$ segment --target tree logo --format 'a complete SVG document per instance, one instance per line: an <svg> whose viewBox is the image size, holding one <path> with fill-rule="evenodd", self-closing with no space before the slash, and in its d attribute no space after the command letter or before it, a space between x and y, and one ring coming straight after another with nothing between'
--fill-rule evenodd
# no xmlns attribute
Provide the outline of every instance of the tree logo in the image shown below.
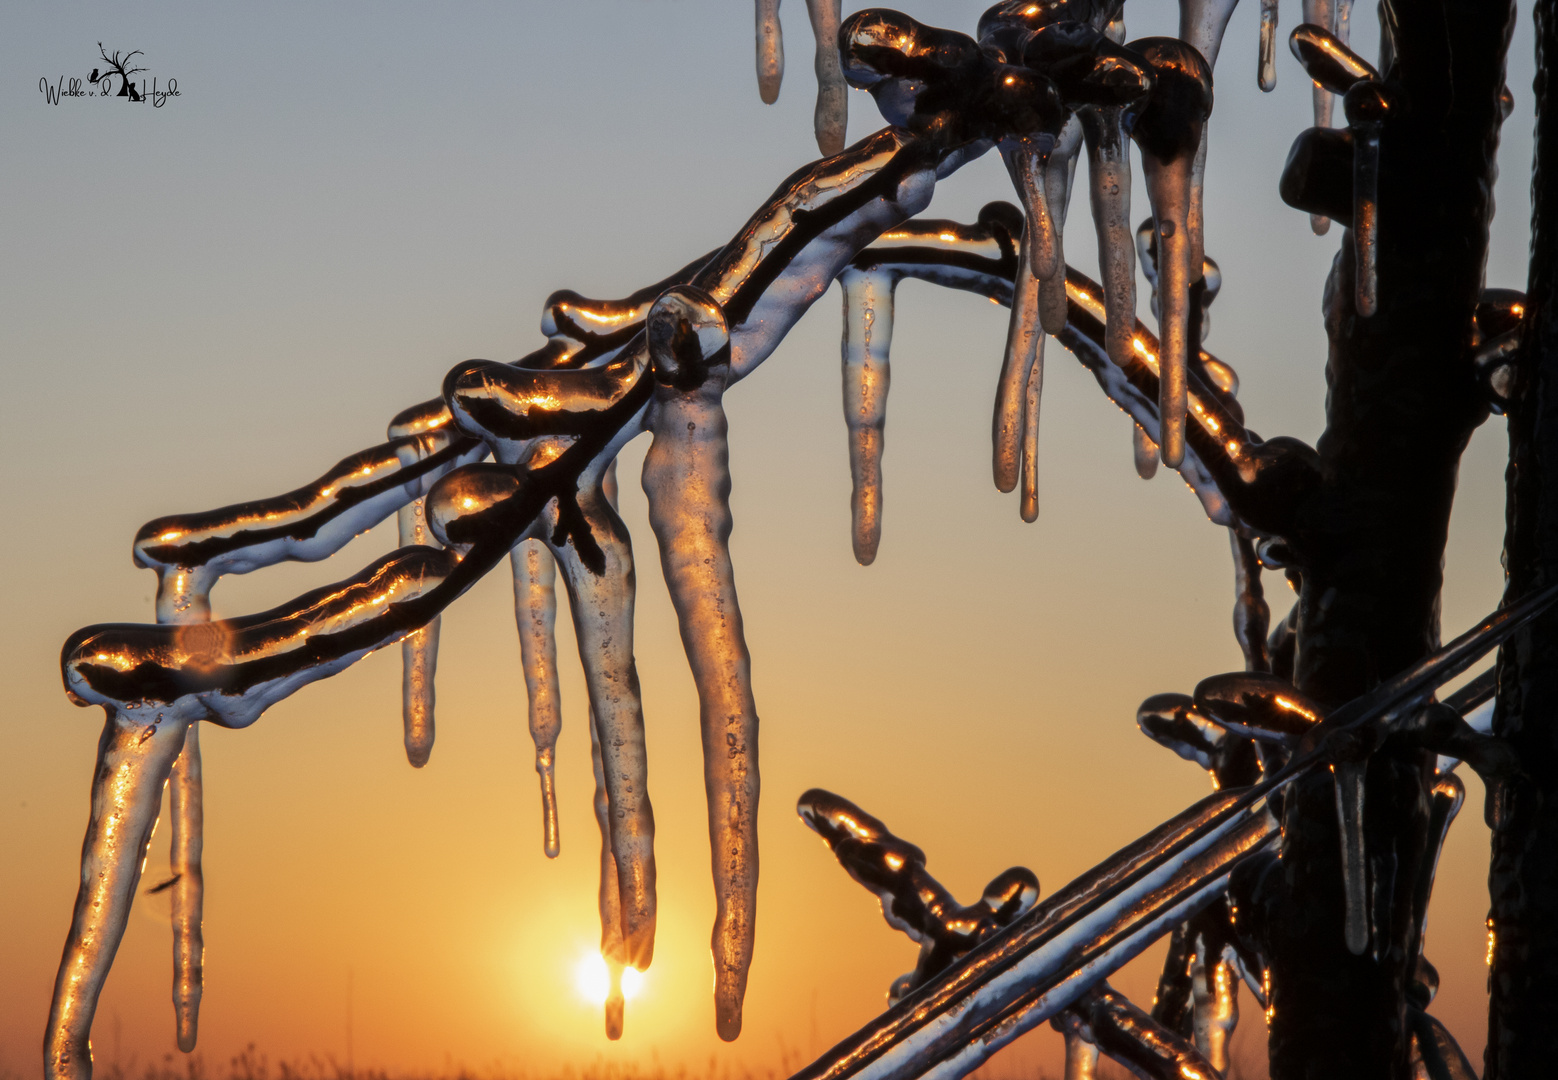
<svg viewBox="0 0 1558 1080"><path fill-rule="evenodd" d="M94 66L85 81L61 75L52 85L47 77L40 78L39 87L49 105L58 105L63 98L118 98L134 103L151 102L154 107L162 107L169 98L181 96L176 78L168 78L165 88L159 87L158 79L135 78L139 75L144 76L148 69L136 64L136 57L145 57L142 51L136 50L126 53L116 50L110 55L103 44L99 42L100 65Z"/></svg>
<svg viewBox="0 0 1558 1080"><path fill-rule="evenodd" d="M125 97L134 102L144 101L144 95L137 91L131 76L147 71L142 67L129 67L134 57L145 55L139 50L128 53L121 59L121 53L117 49L110 58L101 42L99 42L100 55L104 63L108 66L106 72L94 67L88 78L89 84L100 85L100 93L105 97L111 88L112 77L117 74L120 79L120 89L116 97Z"/></svg>

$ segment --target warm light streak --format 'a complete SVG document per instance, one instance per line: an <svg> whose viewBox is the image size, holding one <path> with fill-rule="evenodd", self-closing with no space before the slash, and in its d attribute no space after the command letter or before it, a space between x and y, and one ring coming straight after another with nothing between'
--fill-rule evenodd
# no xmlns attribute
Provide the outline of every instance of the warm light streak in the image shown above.
<svg viewBox="0 0 1558 1080"><path fill-rule="evenodd" d="M1304 708L1298 703L1278 694L1274 699L1275 703L1284 710L1296 713L1312 723L1318 723L1320 718L1311 711Z"/></svg>
<svg viewBox="0 0 1558 1080"><path fill-rule="evenodd" d="M892 870L898 870L902 868L904 864L904 860L900 856L889 854L884 857L887 864Z"/></svg>
<svg viewBox="0 0 1558 1080"><path fill-rule="evenodd" d="M175 540L184 535L183 530L171 529L159 535L158 540L161 542L167 542Z"/></svg>
<svg viewBox="0 0 1558 1080"><path fill-rule="evenodd" d="M1492 918L1488 918L1486 922L1487 930L1487 943L1485 960L1486 966L1491 967L1493 963L1496 946L1496 936Z"/></svg>

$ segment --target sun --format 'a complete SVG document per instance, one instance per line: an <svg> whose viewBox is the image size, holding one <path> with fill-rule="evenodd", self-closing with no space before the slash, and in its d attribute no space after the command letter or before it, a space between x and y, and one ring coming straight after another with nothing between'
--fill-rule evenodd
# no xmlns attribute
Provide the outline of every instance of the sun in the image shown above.
<svg viewBox="0 0 1558 1080"><path fill-rule="evenodd" d="M593 1005L600 1005L606 1002L611 992L611 971L605 959L598 951L582 955L575 966L575 986L581 997ZM625 967L621 974L621 989L624 1000L632 1000L641 989L645 978L643 973L632 967Z"/></svg>

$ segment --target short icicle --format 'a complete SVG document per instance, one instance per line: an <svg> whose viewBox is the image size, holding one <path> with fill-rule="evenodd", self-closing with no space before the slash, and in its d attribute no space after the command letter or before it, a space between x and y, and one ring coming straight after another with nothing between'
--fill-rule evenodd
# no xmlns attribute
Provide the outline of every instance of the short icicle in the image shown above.
<svg viewBox="0 0 1558 1080"><path fill-rule="evenodd" d="M838 36L841 13L841 0L807 0L807 7L815 38L816 48L815 68L818 86L814 118L814 132L819 149L824 157L830 157L844 150L846 137L848 98L848 86L843 77L838 44Z"/></svg>
<svg viewBox="0 0 1558 1080"><path fill-rule="evenodd" d="M1139 477L1144 480L1152 479L1158 468L1158 446L1140 425L1133 422L1132 444L1135 468Z"/></svg>
<svg viewBox="0 0 1558 1080"><path fill-rule="evenodd" d="M756 22L756 67L761 100L766 104L774 104L779 96L784 70L784 55L781 25L779 15L780 0L756 0L755 10Z"/></svg>
<svg viewBox="0 0 1558 1080"><path fill-rule="evenodd" d="M884 448L886 409L890 380L890 350L894 320L894 295L898 278L889 272L848 269L838 278L843 293L842 384L852 486L851 503L853 552L860 565L870 565L876 557L881 537L883 501L882 455Z"/></svg>
<svg viewBox="0 0 1558 1080"><path fill-rule="evenodd" d="M404 638L401 643L403 674L403 738L408 761L415 769L425 766L430 758L435 736L435 679L441 618L435 616L427 625ZM425 498L418 498L396 510L400 548L414 545L439 546L428 528L425 507ZM400 450L402 457L415 454L414 450L407 448Z"/></svg>
<svg viewBox="0 0 1558 1080"><path fill-rule="evenodd" d="M1355 955L1362 955L1368 947L1370 935L1364 830L1364 795L1366 762L1339 762L1333 766L1341 850L1341 862L1345 900L1345 941L1348 949Z"/></svg>
<svg viewBox="0 0 1558 1080"><path fill-rule="evenodd" d="M608 995L605 1002L605 1029L608 1040L619 1040L623 1034L625 1001L621 986L622 973L626 964L616 863L612 850L610 812L600 742L592 716L590 726L592 768L595 781L593 807L601 838L598 902L601 927L601 955L607 966L610 981Z"/></svg>
<svg viewBox="0 0 1558 1080"><path fill-rule="evenodd" d="M1236 980L1231 966L1219 955L1209 955L1203 935L1192 965L1193 1032L1195 1045L1219 1074L1227 1074L1231 1040L1239 1018Z"/></svg>
<svg viewBox="0 0 1558 1080"><path fill-rule="evenodd" d="M198 1033L199 1009L203 988L203 785L198 722L189 724L182 749L172 768L169 785L169 807L172 826L170 857L174 971L173 988L177 1045L183 1053L194 1051Z"/></svg>
<svg viewBox="0 0 1558 1080"><path fill-rule="evenodd" d="M52 999L44 1047L44 1080L90 1080L92 1075L91 1026L101 990L124 933L158 815L163 789L184 746L188 722L172 716L158 724L144 725L109 706L93 775L89 820L82 851L81 881Z"/></svg>
<svg viewBox="0 0 1558 1080"><path fill-rule="evenodd" d="M1261 90L1268 93L1274 90L1277 84L1276 59L1276 50L1279 9L1279 0L1261 0L1259 52L1258 61L1258 85Z"/></svg>
<svg viewBox="0 0 1558 1080"><path fill-rule="evenodd" d="M535 767L540 783L543 824L543 847L547 858L556 858L561 848L555 784L555 749L561 726L561 708L555 637L556 601L555 593L556 563L544 544L536 539L524 539L510 551L516 622L519 637L522 669L527 689L529 728L535 748Z"/></svg>
<svg viewBox="0 0 1558 1080"><path fill-rule="evenodd" d="M759 797L758 717L751 685L751 659L745 640L729 549L731 528L729 454L722 398L729 375L729 338L722 309L707 293L686 286L669 289L651 308L646 329L656 385L648 423L655 437L645 457L643 479L651 524L659 544L663 573L676 611L686 654L699 694L716 916L711 942L715 974L716 1031L723 1040L734 1040L741 1031L743 999L753 950L758 872L757 813Z"/></svg>

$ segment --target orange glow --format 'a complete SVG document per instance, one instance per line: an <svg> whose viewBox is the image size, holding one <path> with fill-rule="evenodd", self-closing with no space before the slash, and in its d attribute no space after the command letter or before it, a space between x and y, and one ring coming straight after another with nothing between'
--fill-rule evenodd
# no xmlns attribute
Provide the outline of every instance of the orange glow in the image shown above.
<svg viewBox="0 0 1558 1080"><path fill-rule="evenodd" d="M581 957L575 967L575 987L582 998L592 1005L603 1005L611 994L612 984L610 969L604 957L598 952L591 952ZM624 999L629 1000L634 998L642 988L645 976L635 968L625 967L621 974L621 989Z"/></svg>

